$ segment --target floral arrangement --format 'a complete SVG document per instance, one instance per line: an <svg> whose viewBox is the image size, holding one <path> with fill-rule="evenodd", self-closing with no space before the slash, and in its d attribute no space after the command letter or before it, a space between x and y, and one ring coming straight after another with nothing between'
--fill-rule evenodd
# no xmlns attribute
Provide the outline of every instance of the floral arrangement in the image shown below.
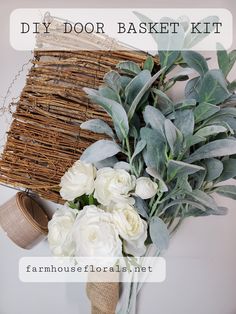
<svg viewBox="0 0 236 314"><path fill-rule="evenodd" d="M228 179L236 177L236 141L235 137L236 121L235 95L236 81L229 82L227 77L236 59L236 50L228 54L222 47L217 53L219 69L209 69L207 61L201 54L193 51L159 51L160 69L155 65L151 56L147 57L142 69L134 62L128 61L119 63L116 71L109 71L104 78L104 85L97 90L84 88L89 98L104 109L111 116L111 126L99 119L90 120L82 124L81 128L104 135L104 139L97 141L87 148L79 159L60 180L61 196L67 202L63 209L56 212L49 224L49 233L48 240L53 254L61 256L141 256L145 254L149 245L153 243L159 253L168 247L169 238L177 229L185 218L192 216L222 215L228 212L226 208L218 206L213 197L213 192L236 200L236 186L219 184ZM183 99L175 102L166 94L179 81L186 81Z"/></svg>
<svg viewBox="0 0 236 314"><path fill-rule="evenodd" d="M61 212L56 212L53 219L49 224L49 242L55 255L70 256L75 254L78 256L122 256L122 253L137 256L141 256L145 254L146 248L144 243L147 238L147 222L141 218L135 206L135 198L148 199L152 198L157 193L158 185L148 177L140 177L137 179L127 171L123 169L116 169L109 167L105 167L98 170L92 165L79 160L73 165L63 177L61 181L61 196L69 202ZM63 238L53 237L58 234Z"/></svg>

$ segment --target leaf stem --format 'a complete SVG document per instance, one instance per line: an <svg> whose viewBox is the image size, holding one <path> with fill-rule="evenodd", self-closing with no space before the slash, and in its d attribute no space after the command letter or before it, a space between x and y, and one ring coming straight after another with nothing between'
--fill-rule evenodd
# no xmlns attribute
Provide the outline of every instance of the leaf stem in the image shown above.
<svg viewBox="0 0 236 314"><path fill-rule="evenodd" d="M125 140L127 151L128 156L129 160L130 161L131 161L131 157L132 159L131 154L131 153L129 141L128 137L126 137Z"/></svg>
<svg viewBox="0 0 236 314"><path fill-rule="evenodd" d="M89 205L94 205L94 198L92 194L90 194L88 199L89 201Z"/></svg>
<svg viewBox="0 0 236 314"><path fill-rule="evenodd" d="M160 193L157 199L153 205L151 211L150 216L152 217L154 214L156 210L161 198L163 194L164 193Z"/></svg>
<svg viewBox="0 0 236 314"><path fill-rule="evenodd" d="M168 85L168 83L163 90L163 92L165 92L169 90L169 89L175 85L175 81L173 81L173 82Z"/></svg>
<svg viewBox="0 0 236 314"><path fill-rule="evenodd" d="M129 140L127 135L127 137L125 138L125 142L127 150L127 154L129 162L131 169L131 173L133 174L137 177L138 177L138 173L136 169L133 164L132 159L131 151L130 146Z"/></svg>
<svg viewBox="0 0 236 314"><path fill-rule="evenodd" d="M179 214L181 207L182 209L182 204L180 204L175 211L174 215L173 215L169 221L168 225L168 229L170 229L171 226L174 221L178 215L178 212Z"/></svg>
<svg viewBox="0 0 236 314"><path fill-rule="evenodd" d="M158 86L160 88L162 85L164 78L165 72L161 72L163 73L161 74Z"/></svg>

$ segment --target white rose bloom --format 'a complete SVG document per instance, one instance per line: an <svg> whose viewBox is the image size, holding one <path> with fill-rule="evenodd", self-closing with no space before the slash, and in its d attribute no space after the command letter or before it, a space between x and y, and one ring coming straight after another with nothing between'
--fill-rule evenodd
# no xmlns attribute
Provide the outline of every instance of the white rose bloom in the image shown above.
<svg viewBox="0 0 236 314"><path fill-rule="evenodd" d="M95 181L95 191L94 195L98 202L103 205L108 206L110 202L123 202L127 203L134 204L134 199L129 196L133 189L134 191L136 178L132 175L131 175L126 171L122 169L114 169L107 167L97 170L97 177Z"/></svg>
<svg viewBox="0 0 236 314"><path fill-rule="evenodd" d="M79 160L79 161L75 162L73 166L67 171L61 179L60 187L61 187L60 193L63 199L67 200L68 201L72 201L76 198L83 195L83 194L87 194L88 195L93 193L94 189L94 179L96 175L96 170L94 166L90 164L87 164Z"/></svg>
<svg viewBox="0 0 236 314"><path fill-rule="evenodd" d="M146 250L146 247L144 243L147 237L147 223L142 219L134 208L128 204L120 203L118 204L114 204L112 213L113 221L117 228L120 235L124 240L124 251L128 254L135 256L143 256Z"/></svg>
<svg viewBox="0 0 236 314"><path fill-rule="evenodd" d="M141 177L136 180L136 184L135 193L136 195L143 199L149 199L153 197L157 192L158 185L149 178L147 177Z"/></svg>
<svg viewBox="0 0 236 314"><path fill-rule="evenodd" d="M89 206L85 206L79 213L76 220L73 230L73 237L76 243L76 252L77 256L106 256L110 257L117 256L122 256L122 243L120 239L116 228L111 219L111 214L105 212L101 209L93 205Z"/></svg>
<svg viewBox="0 0 236 314"><path fill-rule="evenodd" d="M70 208L66 205L61 209L57 210L48 224L49 233L48 234L48 240L49 246L52 252L56 256L73 256L75 252L75 244L72 237L72 228L74 224L76 216L75 211Z"/></svg>

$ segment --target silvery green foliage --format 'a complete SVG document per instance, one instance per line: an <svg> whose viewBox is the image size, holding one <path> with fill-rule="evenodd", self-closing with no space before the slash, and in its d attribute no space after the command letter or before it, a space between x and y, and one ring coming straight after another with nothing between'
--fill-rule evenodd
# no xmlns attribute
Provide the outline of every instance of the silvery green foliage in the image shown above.
<svg viewBox="0 0 236 314"><path fill-rule="evenodd" d="M115 136L113 131L109 125L105 122L103 120L97 119L93 119L85 122L80 125L81 128L87 130L97 133L105 134L112 138L116 137Z"/></svg>
<svg viewBox="0 0 236 314"><path fill-rule="evenodd" d="M109 71L104 78L104 85L97 90L85 89L90 99L102 107L112 117L113 125L113 130L104 122L97 119L84 123L82 127L92 131L107 134L112 140L99 141L92 145L84 152L82 159L91 162L101 162L115 156L119 162L113 167L125 169L137 177L147 176L158 183L158 193L150 200L142 200L137 197L135 205L139 214L149 223L149 241L153 242L160 249L165 249L168 244L168 234L176 229L185 217L194 216L221 215L226 214L227 209L217 205L212 196L214 192L224 196L236 199L236 187L232 185L219 186L221 182L236 177L236 108L234 108L236 98L234 93L235 81L229 83L227 76L233 66L236 59L236 52L227 53L222 46L218 54L219 69L210 69L205 58L200 54L194 51L174 52L163 51L159 53L161 67L157 65L152 57L148 56L142 67L131 61L123 61L117 65L117 71ZM173 101L168 95L167 91L173 87L177 81L186 81L183 86L185 98L177 102ZM172 69L178 66L185 68L176 72L172 76ZM195 74L193 78L189 79L189 74ZM185 40L189 40L186 32Z"/></svg>
<svg viewBox="0 0 236 314"><path fill-rule="evenodd" d="M99 140L88 147L81 156L80 160L85 162L88 163L96 163L111 157L115 155L121 151L121 147L116 143L114 141L106 140Z"/></svg>

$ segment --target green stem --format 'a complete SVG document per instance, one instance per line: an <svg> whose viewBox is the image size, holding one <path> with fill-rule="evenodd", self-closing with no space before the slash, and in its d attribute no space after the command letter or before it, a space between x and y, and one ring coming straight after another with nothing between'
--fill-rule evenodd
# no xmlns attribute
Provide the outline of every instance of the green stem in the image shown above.
<svg viewBox="0 0 236 314"><path fill-rule="evenodd" d="M151 218L153 216L159 203L161 198L163 194L164 193L160 193L157 199L152 207L150 214Z"/></svg>
<svg viewBox="0 0 236 314"><path fill-rule="evenodd" d="M160 75L160 80L158 85L159 89L162 85L164 79L165 73L166 72L162 72L161 77Z"/></svg>
<svg viewBox="0 0 236 314"><path fill-rule="evenodd" d="M162 199L161 202L162 203L166 201L174 196L178 194L178 192L182 189L178 188L176 189L175 189Z"/></svg>
<svg viewBox="0 0 236 314"><path fill-rule="evenodd" d="M169 89L175 85L175 84L174 80L173 82L165 87L163 91L164 92L168 91Z"/></svg>
<svg viewBox="0 0 236 314"><path fill-rule="evenodd" d="M125 140L125 142L127 150L127 154L129 162L131 169L131 173L135 175L137 178L138 176L138 172L137 172L135 167L133 165L131 153L130 145L128 137L126 137Z"/></svg>
<svg viewBox="0 0 236 314"><path fill-rule="evenodd" d="M94 205L94 198L92 194L90 194L89 197L89 205Z"/></svg>
<svg viewBox="0 0 236 314"><path fill-rule="evenodd" d="M149 207L152 208L153 205L155 200L155 196L154 196L150 199L149 203Z"/></svg>
<svg viewBox="0 0 236 314"><path fill-rule="evenodd" d="M130 162L131 160L131 153L129 141L128 137L126 137L125 140L127 151L128 156L129 160Z"/></svg>
<svg viewBox="0 0 236 314"><path fill-rule="evenodd" d="M158 95L154 95L156 96L153 96L153 106L156 107L157 107Z"/></svg>
<svg viewBox="0 0 236 314"><path fill-rule="evenodd" d="M175 212L173 217L171 217L171 219L169 220L168 227L169 230L172 224L176 218L182 206L182 204L180 204L177 208Z"/></svg>
<svg viewBox="0 0 236 314"><path fill-rule="evenodd" d="M139 158L138 165L138 176L140 176L141 172L142 174L144 163L143 165L143 160L142 162L141 158Z"/></svg>

